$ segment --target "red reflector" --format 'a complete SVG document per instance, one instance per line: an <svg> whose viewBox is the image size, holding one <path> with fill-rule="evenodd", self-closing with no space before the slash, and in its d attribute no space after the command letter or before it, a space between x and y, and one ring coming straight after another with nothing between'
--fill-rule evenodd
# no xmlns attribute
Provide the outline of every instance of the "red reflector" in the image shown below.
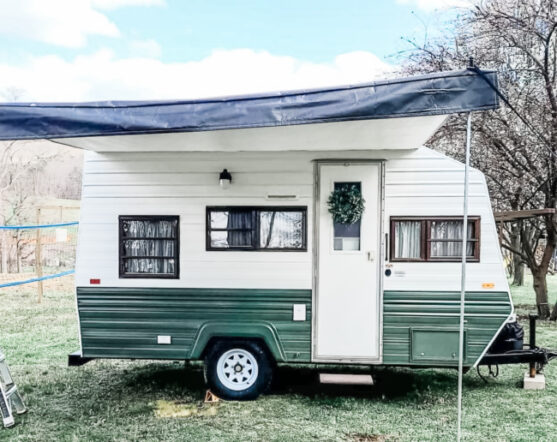
<svg viewBox="0 0 557 442"><path fill-rule="evenodd" d="M90 284L100 284L101 280L99 279L90 279Z"/></svg>

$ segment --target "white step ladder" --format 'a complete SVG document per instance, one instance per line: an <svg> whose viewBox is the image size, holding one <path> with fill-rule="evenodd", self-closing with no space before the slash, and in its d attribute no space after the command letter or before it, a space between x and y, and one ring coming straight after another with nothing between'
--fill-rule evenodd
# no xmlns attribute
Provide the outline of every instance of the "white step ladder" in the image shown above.
<svg viewBox="0 0 557 442"><path fill-rule="evenodd" d="M3 353L0 349L0 414L2 417L4 428L12 427L15 423L13 415L13 409L15 409L16 414L21 414L26 413L27 409L20 394L19 393L15 384L13 381Z"/></svg>

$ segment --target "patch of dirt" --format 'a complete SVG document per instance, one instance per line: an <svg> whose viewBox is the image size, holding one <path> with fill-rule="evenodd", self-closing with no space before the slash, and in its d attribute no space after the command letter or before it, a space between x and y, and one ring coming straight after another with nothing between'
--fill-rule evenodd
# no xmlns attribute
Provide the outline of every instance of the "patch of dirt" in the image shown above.
<svg viewBox="0 0 557 442"><path fill-rule="evenodd" d="M195 416L215 416L217 413L217 407L213 406L202 406L185 402L177 401L158 400L155 404L155 408L154 412L156 417L161 418L185 418Z"/></svg>

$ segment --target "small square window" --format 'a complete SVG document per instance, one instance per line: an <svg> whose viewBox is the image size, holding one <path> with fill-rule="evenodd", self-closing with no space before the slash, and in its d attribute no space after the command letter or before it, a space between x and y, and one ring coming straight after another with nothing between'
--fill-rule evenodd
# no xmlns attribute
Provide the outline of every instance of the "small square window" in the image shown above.
<svg viewBox="0 0 557 442"><path fill-rule="evenodd" d="M120 269L119 273L121 278L178 278L179 246L179 218L175 216L119 216L120 245L119 262Z"/></svg>

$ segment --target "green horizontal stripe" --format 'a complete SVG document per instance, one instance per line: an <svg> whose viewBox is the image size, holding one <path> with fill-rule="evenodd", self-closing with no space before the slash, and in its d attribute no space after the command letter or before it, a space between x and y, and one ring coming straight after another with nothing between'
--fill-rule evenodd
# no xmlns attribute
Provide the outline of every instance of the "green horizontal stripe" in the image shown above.
<svg viewBox="0 0 557 442"><path fill-rule="evenodd" d="M275 330L287 359L299 362L310 362L311 336L311 290L239 289L149 288L130 288L78 287L77 294L84 356L101 357L187 359L201 328L205 323L238 322L253 324L267 324ZM293 321L293 304L306 304L306 321ZM157 344L157 335L168 335L172 337L171 344Z"/></svg>
<svg viewBox="0 0 557 442"><path fill-rule="evenodd" d="M460 311L460 292L384 291L383 308L383 363L388 364L420 366L438 365L443 366L455 366L457 361L438 360L418 361L412 360L412 354L411 329L418 329L429 330L449 333L458 330ZM467 292L465 297L466 365L472 365L485 349L499 328L511 312L511 303L509 294L505 292Z"/></svg>

